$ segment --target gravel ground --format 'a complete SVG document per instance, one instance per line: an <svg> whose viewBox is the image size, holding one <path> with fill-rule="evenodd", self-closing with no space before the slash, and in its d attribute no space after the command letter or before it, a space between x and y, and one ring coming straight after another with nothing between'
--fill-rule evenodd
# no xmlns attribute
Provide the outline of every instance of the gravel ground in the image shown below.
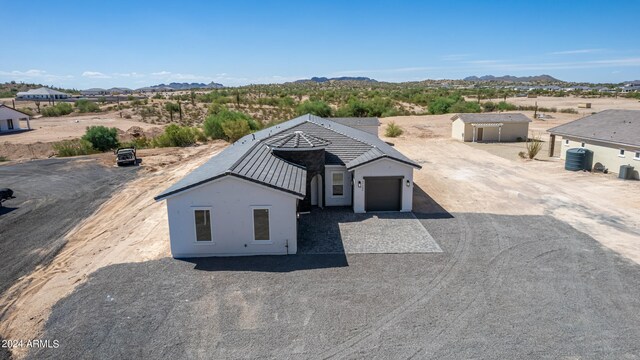
<svg viewBox="0 0 640 360"><path fill-rule="evenodd" d="M334 208L315 209L309 214L301 215L298 227L298 254L338 254L342 253L351 254L419 253L442 252L438 245L413 213L387 212L360 214L355 214L350 207L338 207Z"/></svg>
<svg viewBox="0 0 640 360"><path fill-rule="evenodd" d="M122 184L135 177L136 168L109 168L101 165L94 159L76 158L74 159L50 159L0 166L0 187L7 187L12 189L16 198L5 202L0 210L0 292L7 290L19 277L29 273L39 265L48 263L65 244L64 235L84 218L88 216L101 204Z"/></svg>
<svg viewBox="0 0 640 360"><path fill-rule="evenodd" d="M87 282L55 306L42 338L60 340L61 348L33 350L30 358L246 358L487 358L638 358L640 354L640 266L608 250L587 235L549 216L516 216L454 212L448 216L418 216L444 252L425 254L308 255L179 261L167 258L149 262L113 265L94 273Z"/></svg>

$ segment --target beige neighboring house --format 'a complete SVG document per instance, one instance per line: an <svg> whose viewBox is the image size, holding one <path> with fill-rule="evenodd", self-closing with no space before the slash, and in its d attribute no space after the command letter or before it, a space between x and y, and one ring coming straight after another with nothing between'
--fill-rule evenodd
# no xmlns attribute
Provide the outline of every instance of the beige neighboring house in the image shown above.
<svg viewBox="0 0 640 360"><path fill-rule="evenodd" d="M566 159L566 150L573 148L584 148L592 151L592 168L601 165L617 174L622 165L630 165L635 167L637 171L640 166L640 110L605 110L598 113L549 129L550 137L549 153L551 157L554 153L555 141L556 136L561 137L561 146L560 155L561 159Z"/></svg>
<svg viewBox="0 0 640 360"><path fill-rule="evenodd" d="M528 138L528 134L529 124L532 120L522 114L516 113L488 113L484 114L470 113L458 114L452 117L452 138L462 141L469 142L508 142L523 141Z"/></svg>
<svg viewBox="0 0 640 360"><path fill-rule="evenodd" d="M72 97L72 95L55 90L43 87L36 89L32 89L25 92L19 92L15 95L17 100L55 100L66 99Z"/></svg>
<svg viewBox="0 0 640 360"><path fill-rule="evenodd" d="M27 128L30 129L30 116L27 114L4 105L0 105L0 133L13 132L23 130L20 126L20 120L25 120L27 123Z"/></svg>

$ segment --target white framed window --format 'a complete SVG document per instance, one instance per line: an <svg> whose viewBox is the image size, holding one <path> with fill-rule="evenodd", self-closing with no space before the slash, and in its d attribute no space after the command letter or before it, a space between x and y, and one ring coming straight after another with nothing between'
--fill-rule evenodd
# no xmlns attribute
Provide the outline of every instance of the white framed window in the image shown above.
<svg viewBox="0 0 640 360"><path fill-rule="evenodd" d="M253 237L253 241L257 243L263 243L267 244L272 243L272 240L270 230L271 229L270 222L270 206L254 206L251 208L252 212L252 219Z"/></svg>
<svg viewBox="0 0 640 360"><path fill-rule="evenodd" d="M619 149L619 155L617 156L621 157L625 157L625 150L623 149Z"/></svg>
<svg viewBox="0 0 640 360"><path fill-rule="evenodd" d="M564 146L569 146L569 141L570 140L566 139L564 141Z"/></svg>
<svg viewBox="0 0 640 360"><path fill-rule="evenodd" d="M342 171L336 171L332 172L332 196L335 197L343 197L344 195L344 185L345 179L344 172Z"/></svg>
<svg viewBox="0 0 640 360"><path fill-rule="evenodd" d="M210 207L199 207L193 208L194 214L195 238L195 243L211 243L213 239L212 238L211 210Z"/></svg>
<svg viewBox="0 0 640 360"><path fill-rule="evenodd" d="M640 160L640 151L635 151L634 160Z"/></svg>

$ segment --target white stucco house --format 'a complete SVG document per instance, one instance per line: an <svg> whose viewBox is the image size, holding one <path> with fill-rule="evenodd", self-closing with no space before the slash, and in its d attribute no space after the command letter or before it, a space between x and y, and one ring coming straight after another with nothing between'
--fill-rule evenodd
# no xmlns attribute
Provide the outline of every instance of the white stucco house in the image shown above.
<svg viewBox="0 0 640 360"><path fill-rule="evenodd" d="M246 136L236 142L157 196L156 201L166 200L172 255L177 258L208 256L219 256L293 254L297 253L297 214L311 211L312 207L323 208L333 206L349 207L356 213L383 211L412 211L413 170L421 166L371 133L327 119L311 115L305 115Z"/></svg>
<svg viewBox="0 0 640 360"><path fill-rule="evenodd" d="M72 95L55 90L46 87L42 87L37 89L31 89L25 92L18 92L16 95L16 100L56 100L67 99L72 97Z"/></svg>
<svg viewBox="0 0 640 360"><path fill-rule="evenodd" d="M464 113L452 116L452 138L462 141L469 142L480 142L484 141L497 142L509 142L522 141L528 138L529 123L533 121L521 113L486 113L482 114L474 113Z"/></svg>
<svg viewBox="0 0 640 360"><path fill-rule="evenodd" d="M27 123L27 129L31 129L30 126L30 116L27 114L7 106L0 104L0 133L5 133L18 131L23 130L20 125L20 120L25 120Z"/></svg>

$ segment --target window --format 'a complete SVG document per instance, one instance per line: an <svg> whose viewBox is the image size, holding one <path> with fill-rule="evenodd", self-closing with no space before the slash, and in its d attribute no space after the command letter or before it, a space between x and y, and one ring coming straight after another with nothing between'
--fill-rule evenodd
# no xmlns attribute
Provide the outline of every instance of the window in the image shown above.
<svg viewBox="0 0 640 360"><path fill-rule="evenodd" d="M9 130L14 129L13 119L12 121L12 119L8 119L7 122L8 128Z"/></svg>
<svg viewBox="0 0 640 360"><path fill-rule="evenodd" d="M636 151L635 154L634 159L636 160L640 160L640 151Z"/></svg>
<svg viewBox="0 0 640 360"><path fill-rule="evenodd" d="M623 149L619 149L619 157L625 157L625 150Z"/></svg>
<svg viewBox="0 0 640 360"><path fill-rule="evenodd" d="M569 140L567 139L564 140L564 145L567 146L569 146Z"/></svg>
<svg viewBox="0 0 640 360"><path fill-rule="evenodd" d="M582 149L583 148L585 147L585 143L583 141L581 144Z"/></svg>
<svg viewBox="0 0 640 360"><path fill-rule="evenodd" d="M269 208L253 208L253 213L254 241L270 241L270 235L269 212Z"/></svg>
<svg viewBox="0 0 640 360"><path fill-rule="evenodd" d="M339 197L344 195L344 173L342 172L333 172L332 175L332 194L333 196L337 196Z"/></svg>
<svg viewBox="0 0 640 360"><path fill-rule="evenodd" d="M195 209L194 212L195 223L196 237L196 242L207 241L212 241L211 226L211 215L209 209Z"/></svg>

